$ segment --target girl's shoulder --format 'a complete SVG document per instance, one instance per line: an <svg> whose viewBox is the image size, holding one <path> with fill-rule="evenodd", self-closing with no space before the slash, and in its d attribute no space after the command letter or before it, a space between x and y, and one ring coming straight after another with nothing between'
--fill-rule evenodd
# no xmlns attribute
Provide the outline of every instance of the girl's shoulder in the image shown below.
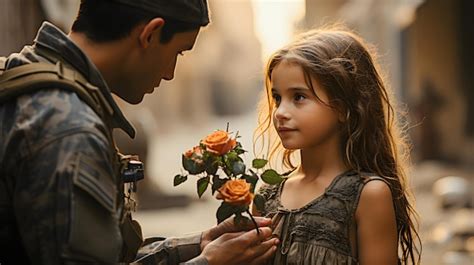
<svg viewBox="0 0 474 265"><path fill-rule="evenodd" d="M388 180L380 176L374 175L370 175L368 176L362 176L362 182L359 194L360 203L376 201L381 201L385 200L392 201L392 188Z"/></svg>
<svg viewBox="0 0 474 265"><path fill-rule="evenodd" d="M351 181L352 185L351 186L352 193L354 197L353 202L353 210L355 214L356 209L363 205L368 204L370 209L370 207L375 201L380 202L392 201L391 186L389 181L385 178L376 174L365 172L360 172L355 174Z"/></svg>

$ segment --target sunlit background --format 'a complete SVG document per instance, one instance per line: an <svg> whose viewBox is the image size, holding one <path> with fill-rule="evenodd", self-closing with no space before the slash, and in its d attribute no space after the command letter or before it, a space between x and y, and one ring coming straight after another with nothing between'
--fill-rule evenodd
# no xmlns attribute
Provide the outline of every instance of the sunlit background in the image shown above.
<svg viewBox="0 0 474 265"><path fill-rule="evenodd" d="M146 162L147 178L139 186L139 209L135 216L141 223L145 236L162 235L166 236L181 235L205 229L216 223L214 215L219 203L207 194L198 201L193 180L174 188L172 184L174 175L180 172L181 153L194 145L207 134L216 129L225 129L228 122L232 131L239 131L245 149L252 151L252 136L257 116L256 107L263 85L263 68L270 54L290 41L298 32L336 22L342 22L377 47L386 78L399 100L408 112L410 123L409 135L413 145L413 163L410 174L421 223L420 231L424 245L422 265L474 264L474 215L473 211L474 147L474 29L473 2L468 0L209 0L212 22L200 35L194 50L186 54L179 62L174 80L164 84L138 106L132 106L118 100L126 115L134 124L138 131L137 140L131 141L118 131L116 136L120 146L126 151L139 154ZM77 0L0 0L0 56L19 51L23 45L31 43L42 20L51 20L67 32L79 4ZM251 151L246 157L247 161L253 158Z"/></svg>

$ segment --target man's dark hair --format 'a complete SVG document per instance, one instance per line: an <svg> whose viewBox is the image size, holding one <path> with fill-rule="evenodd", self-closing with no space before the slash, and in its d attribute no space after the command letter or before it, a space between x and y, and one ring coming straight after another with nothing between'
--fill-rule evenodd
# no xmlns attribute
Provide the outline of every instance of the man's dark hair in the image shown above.
<svg viewBox="0 0 474 265"><path fill-rule="evenodd" d="M145 23L156 17L160 17L164 19L165 23L162 30L160 42L165 43L171 40L175 33L192 31L200 28L201 25L184 22L167 17L166 14L162 15L149 12L133 7L117 3L111 0L82 0L78 15L72 26L72 31L83 33L91 40L97 42L105 42L117 40L124 38L130 34L133 28L141 23Z"/></svg>

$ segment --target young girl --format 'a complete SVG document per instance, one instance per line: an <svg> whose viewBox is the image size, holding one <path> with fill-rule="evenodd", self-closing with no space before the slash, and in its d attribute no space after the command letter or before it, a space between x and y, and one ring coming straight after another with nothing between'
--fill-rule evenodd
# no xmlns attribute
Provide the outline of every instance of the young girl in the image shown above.
<svg viewBox="0 0 474 265"><path fill-rule="evenodd" d="M266 198L265 209L258 214L273 218L274 232L281 242L272 264L297 264L374 265L419 264L420 253L415 243L419 242L413 219L415 212L409 201L405 174L402 166L404 155L397 149L404 146L402 140L398 135L394 108L389 98L388 90L384 84L366 44L353 33L337 30L316 30L304 34L291 44L272 55L267 66L266 77L266 90L256 135L265 142L274 131L271 127L272 122L279 137L269 148L271 158L283 146L283 164L293 171L281 184L263 186L258 192ZM292 155L296 150L299 154L300 165L294 166Z"/></svg>

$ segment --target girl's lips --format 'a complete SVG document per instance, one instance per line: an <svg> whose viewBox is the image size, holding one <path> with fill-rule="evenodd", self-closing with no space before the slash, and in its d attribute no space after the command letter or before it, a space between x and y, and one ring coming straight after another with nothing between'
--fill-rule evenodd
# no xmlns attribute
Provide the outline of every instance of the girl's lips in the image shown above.
<svg viewBox="0 0 474 265"><path fill-rule="evenodd" d="M278 132L287 132L296 131L296 129L294 129L286 127L278 127Z"/></svg>

